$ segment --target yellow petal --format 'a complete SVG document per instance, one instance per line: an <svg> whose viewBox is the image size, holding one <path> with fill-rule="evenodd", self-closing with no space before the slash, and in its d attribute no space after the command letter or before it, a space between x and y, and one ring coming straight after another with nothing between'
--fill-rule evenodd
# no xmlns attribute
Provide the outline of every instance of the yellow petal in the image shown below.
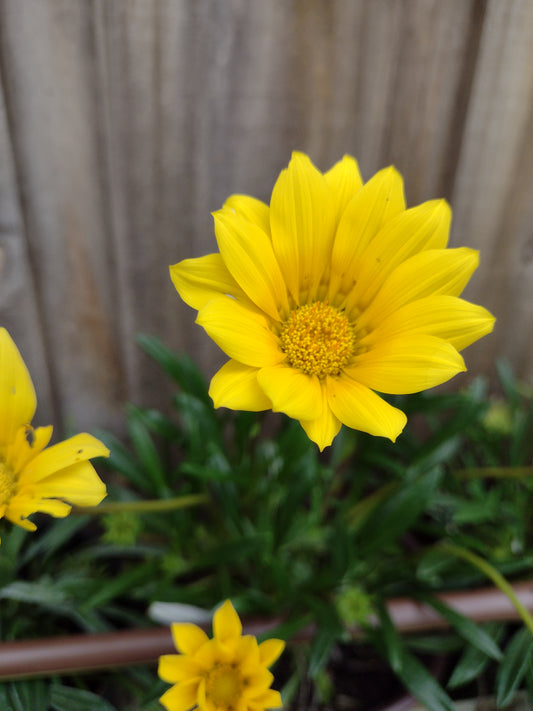
<svg viewBox="0 0 533 711"><path fill-rule="evenodd" d="M258 667L253 674L247 675L246 679L250 692L250 696L255 695L259 692L267 689L272 683L274 679L273 674L264 667Z"/></svg>
<svg viewBox="0 0 533 711"><path fill-rule="evenodd" d="M347 371L349 375L367 387L384 393L401 394L418 392L445 382L458 373L466 370L463 359L453 346L442 339L427 335L403 334L398 337L392 337L377 344L368 351L355 358L354 363Z"/></svg>
<svg viewBox="0 0 533 711"><path fill-rule="evenodd" d="M360 343L369 347L383 340L407 334L424 334L434 336L449 342L454 348L460 351L478 339L492 331L495 319L485 308L470 303L457 297L440 295L421 299L407 304L392 314Z"/></svg>
<svg viewBox="0 0 533 711"><path fill-rule="evenodd" d="M62 518L67 516L71 511L72 507L68 504L62 501L55 499L48 499L44 498L36 503L35 512L45 513L57 518Z"/></svg>
<svg viewBox="0 0 533 711"><path fill-rule="evenodd" d="M322 411L322 400L319 379L315 376L307 375L295 369L284 366L262 368L257 375L258 383L272 403L272 409L276 412L282 412L293 418L300 420L305 419L314 419L320 416Z"/></svg>
<svg viewBox="0 0 533 711"><path fill-rule="evenodd" d="M416 254L398 266L385 281L382 287L358 321L360 327L372 328L378 325L390 314L407 303L430 296L442 295L458 296L463 290L479 263L479 252L466 248L439 250L429 250Z"/></svg>
<svg viewBox="0 0 533 711"><path fill-rule="evenodd" d="M96 438L83 432L42 451L26 465L19 479L20 484L33 484L66 468L94 457L109 457L109 450ZM80 472L83 477L88 474Z"/></svg>
<svg viewBox="0 0 533 711"><path fill-rule="evenodd" d="M276 256L288 288L294 299L299 304L299 293L308 294L317 288L321 276L329 261L334 231L334 206L327 183L324 177L313 165L306 155L294 152L292 159L287 169L282 171L273 189L270 207L270 219L273 245Z"/></svg>
<svg viewBox="0 0 533 711"><path fill-rule="evenodd" d="M346 375L338 378L327 377L328 400L331 409L341 422L351 428L363 431L373 435L386 437L394 441L404 428L407 418L403 412L393 407L371 390Z"/></svg>
<svg viewBox="0 0 533 711"><path fill-rule="evenodd" d="M14 342L5 328L0 328L0 446L10 444L15 438L18 429L31 422L36 408L36 397L31 378L23 360Z"/></svg>
<svg viewBox="0 0 533 711"><path fill-rule="evenodd" d="M327 388L325 382L321 384L322 412L320 416L312 420L300 420L301 425L309 438L318 445L320 451L331 444L334 438L338 433L341 427L341 423L331 410L327 398Z"/></svg>
<svg viewBox="0 0 533 711"><path fill-rule="evenodd" d="M21 527L26 530L31 531L37 530L37 526L32 522L26 518L37 510L34 506L31 511L26 512L26 507L24 507L24 513L14 504L12 499L5 513L5 518L12 523Z"/></svg>
<svg viewBox="0 0 533 711"><path fill-rule="evenodd" d="M40 467L36 467L33 472L37 478L31 480L27 477L20 482L21 492L27 486L43 499L57 498L79 506L96 506L106 497L106 486L101 480L90 462L82 461L71 465L50 474L44 478L40 478ZM44 508L40 507L39 510L58 515Z"/></svg>
<svg viewBox="0 0 533 711"><path fill-rule="evenodd" d="M12 444L7 449L5 457L7 463L13 471L21 472L30 460L39 454L48 444L52 435L53 427L51 426L34 429L30 426L19 428Z"/></svg>
<svg viewBox="0 0 533 711"><path fill-rule="evenodd" d="M176 649L184 654L191 655L195 654L209 639L206 633L199 627L191 623L173 623L171 626L171 632Z"/></svg>
<svg viewBox="0 0 533 711"><path fill-rule="evenodd" d="M239 664L242 673L245 674L254 672L256 668L260 663L259 646L256 637L250 635L247 635L236 638L234 649L234 661Z"/></svg>
<svg viewBox="0 0 533 711"><path fill-rule="evenodd" d="M175 287L183 301L193 308L199 311L212 298L227 294L231 295L245 303L249 301L241 288L229 272L220 254L216 253L197 258L184 260L170 267L170 276Z"/></svg>
<svg viewBox="0 0 533 711"><path fill-rule="evenodd" d="M268 639L259 644L260 663L269 668L279 657L282 653L285 647L285 641L278 639Z"/></svg>
<svg viewBox="0 0 533 711"><path fill-rule="evenodd" d="M282 707L282 701L280 693L278 691L271 689L267 689L258 696L248 700L248 706L251 711L265 711L265 709L277 709Z"/></svg>
<svg viewBox="0 0 533 711"><path fill-rule="evenodd" d="M337 220L355 194L362 188L363 184L357 162L352 156L346 155L328 171L324 175L330 190L335 207L334 212Z"/></svg>
<svg viewBox="0 0 533 711"><path fill-rule="evenodd" d="M40 499L18 493L17 492L9 501L4 515L6 519L19 526L28 530L32 531L36 530L36 525L32 522L28 520L28 517L39 510Z"/></svg>
<svg viewBox="0 0 533 711"><path fill-rule="evenodd" d="M331 269L330 299L333 299L338 289L348 290L359 277L359 264L362 254L382 227L393 218L405 210L405 203L402 177L392 166L380 171L370 179L349 203L341 217L336 233L332 252Z"/></svg>
<svg viewBox="0 0 533 711"><path fill-rule="evenodd" d="M224 204L224 208L228 208L236 214L257 225L270 237L270 220L269 207L262 201L247 195L234 194L228 198Z"/></svg>
<svg viewBox="0 0 533 711"><path fill-rule="evenodd" d="M173 686L162 695L159 700L162 705L169 711L187 711L197 705L198 687L199 683L196 679L194 681L179 683Z"/></svg>
<svg viewBox="0 0 533 711"><path fill-rule="evenodd" d="M159 658L158 675L161 679L169 683L175 683L199 678L203 670L199 664L187 655L163 655Z"/></svg>
<svg viewBox="0 0 533 711"><path fill-rule="evenodd" d="M257 381L258 368L243 365L234 360L230 360L214 375L210 383L209 394L216 408L225 407L236 410L261 411L271 408L271 402L260 387Z"/></svg>
<svg viewBox="0 0 533 711"><path fill-rule="evenodd" d="M226 600L215 612L213 620L213 628L214 636L217 641L224 642L228 639L238 637L242 634L242 625L238 615L230 601Z"/></svg>
<svg viewBox="0 0 533 711"><path fill-rule="evenodd" d="M286 287L269 238L261 228L226 209L214 213L216 236L221 255L230 273L251 300L261 309L274 319L280 320L280 309L285 315L289 310Z"/></svg>
<svg viewBox="0 0 533 711"><path fill-rule="evenodd" d="M444 249L447 244L451 214L448 204L443 200L433 200L405 211L384 226L361 256L357 281L347 302L347 310L357 304L360 309L367 307L387 278L400 264L419 252L431 249Z"/></svg>
<svg viewBox="0 0 533 711"><path fill-rule="evenodd" d="M197 321L228 356L246 365L259 367L275 365L283 360L285 356L279 348L277 337L271 330L269 320L260 312L256 309L243 306L236 301L228 297L220 297L212 300L205 305L198 314Z"/></svg>

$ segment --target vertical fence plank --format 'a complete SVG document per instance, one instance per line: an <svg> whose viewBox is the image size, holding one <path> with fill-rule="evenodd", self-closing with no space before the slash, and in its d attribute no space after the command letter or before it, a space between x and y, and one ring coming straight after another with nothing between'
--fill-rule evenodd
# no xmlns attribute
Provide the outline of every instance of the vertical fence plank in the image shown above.
<svg viewBox="0 0 533 711"><path fill-rule="evenodd" d="M27 242L32 261L42 329L48 346L47 356L58 399L63 406L63 424L78 427L116 424L118 404L122 398L122 380L118 345L114 336L114 326L118 318L112 267L114 258L106 214L106 197L103 193L101 165L99 159L98 95L94 83L91 9L89 4L57 0L40 3L6 0L2 7L1 56L6 96L11 117L11 134L24 215Z"/></svg>
<svg viewBox="0 0 533 711"><path fill-rule="evenodd" d="M506 356L522 375L533 375L532 347L533 302L531 286L533 277L533 202L531 198L533 169L533 4L527 0L515 0L503 3L491 0L488 7L477 71L475 76L460 160L456 177L453 204L455 209L453 235L456 243L466 243L481 250L481 267L467 294L474 300L483 302L498 318L494 334L470 350L478 371L491 372L495 358Z"/></svg>
<svg viewBox="0 0 533 711"><path fill-rule="evenodd" d="M59 418L50 381L45 349L39 317L38 299L35 289L33 270L28 253L25 228L20 209L19 196L7 115L2 82L0 81L0 184L0 326L6 328L20 350L33 379L37 394L38 406L35 420L35 424L59 424Z"/></svg>

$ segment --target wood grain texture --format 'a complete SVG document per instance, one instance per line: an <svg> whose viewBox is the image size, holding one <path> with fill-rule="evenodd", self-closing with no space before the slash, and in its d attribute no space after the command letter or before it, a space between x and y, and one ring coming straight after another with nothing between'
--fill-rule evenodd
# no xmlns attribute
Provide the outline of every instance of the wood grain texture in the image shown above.
<svg viewBox="0 0 533 711"><path fill-rule="evenodd" d="M194 312L180 302L168 277L168 264L216 250L210 214L233 192L246 192L268 201L272 185L294 149L305 150L322 170L348 152L358 157L365 178L391 162L403 173L409 205L444 195L454 207L452 242L480 248L483 262L467 296L492 308L500 319L495 334L466 352L470 373L493 373L494 358L505 354L523 376L532 376L533 297L530 289L533 254L531 179L533 80L533 4L523 0L224 0L0 0L0 66L6 106L0 110L0 191L2 246L12 243L16 291L0 282L0 316L32 354L34 368L58 420L79 427L109 426L120 430L123 401L165 407L167 396L164 378L134 344L136 332L152 332L174 348L188 351L209 375L225 359L194 321Z"/></svg>

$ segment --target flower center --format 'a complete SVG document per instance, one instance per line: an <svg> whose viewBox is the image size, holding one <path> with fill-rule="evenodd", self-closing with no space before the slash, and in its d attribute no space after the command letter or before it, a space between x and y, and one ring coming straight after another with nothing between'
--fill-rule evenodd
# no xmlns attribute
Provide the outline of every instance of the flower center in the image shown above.
<svg viewBox="0 0 533 711"><path fill-rule="evenodd" d="M281 349L286 353L288 362L292 367L297 368L309 375L316 375L322 378L328 375L338 375L355 351L356 339L353 327L343 312L331 306L326 302L317 301L297 308L291 312L288 319L283 323L279 337Z"/></svg>
<svg viewBox="0 0 533 711"><path fill-rule="evenodd" d="M216 707L233 708L236 706L241 694L243 686L243 680L238 670L228 665L224 664L215 667L212 671L210 671L206 680L206 698L210 700Z"/></svg>
<svg viewBox="0 0 533 711"><path fill-rule="evenodd" d="M16 483L16 478L15 473L4 461L0 460L0 506L7 504L13 495Z"/></svg>

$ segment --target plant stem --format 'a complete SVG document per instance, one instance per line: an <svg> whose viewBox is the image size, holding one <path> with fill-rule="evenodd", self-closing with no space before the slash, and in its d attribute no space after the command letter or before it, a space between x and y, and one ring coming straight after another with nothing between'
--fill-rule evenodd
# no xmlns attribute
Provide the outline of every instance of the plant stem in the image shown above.
<svg viewBox="0 0 533 711"><path fill-rule="evenodd" d="M520 479L533 476L533 466L517 466L515 467L489 467L469 468L458 470L455 472L457 476L463 479L468 478L501 478Z"/></svg>
<svg viewBox="0 0 533 711"><path fill-rule="evenodd" d="M209 497L203 494L199 494L165 499L113 502L102 504L96 507L73 507L72 514L84 514L101 515L122 512L145 513L150 513L175 510L209 502Z"/></svg>
<svg viewBox="0 0 533 711"><path fill-rule="evenodd" d="M499 571L487 561L476 554L465 548L449 543L443 543L438 546L452 554L467 561L486 575L507 597L528 629L533 635L533 617L520 601L512 587Z"/></svg>

